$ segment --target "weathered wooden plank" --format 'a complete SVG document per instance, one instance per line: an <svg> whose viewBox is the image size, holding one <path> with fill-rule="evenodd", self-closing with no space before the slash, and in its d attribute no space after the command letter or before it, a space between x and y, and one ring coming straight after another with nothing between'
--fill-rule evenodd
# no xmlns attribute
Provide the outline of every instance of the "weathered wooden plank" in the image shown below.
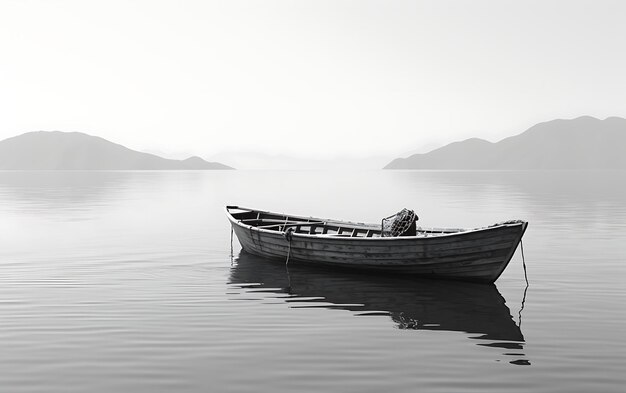
<svg viewBox="0 0 626 393"><path fill-rule="evenodd" d="M384 267L403 266L412 267L421 266L425 268L431 268L435 267L444 268L459 266L475 266L486 263L499 262L505 261L509 250L504 249L497 252L487 252L453 256L446 258L398 258L376 259L369 259L350 256L333 256L325 255L321 256L317 255L313 257L310 255L299 253L292 251L290 255L290 260L307 262L316 261L324 263L342 265L356 265L363 266L374 265ZM253 247L251 243L246 246L249 252L266 254L282 259L286 257L287 249L267 248L261 249Z"/></svg>
<svg viewBox="0 0 626 393"><path fill-rule="evenodd" d="M439 260L444 261L453 258L458 258L461 256L466 256L475 257L487 253L508 253L512 247L517 246L515 242L510 242L478 247L468 248L461 251L453 252L448 251L444 252L403 252L373 253L351 252L328 250L321 252L312 248L298 247L292 244L291 253L294 257L311 258L344 258L362 260L376 260L382 263L387 260L415 260L420 259ZM263 247L278 254L287 252L288 244L278 244L264 243Z"/></svg>
<svg viewBox="0 0 626 393"><path fill-rule="evenodd" d="M294 252L300 249L311 250L317 251L321 253L354 253L363 257L380 255L378 256L382 257L389 254L394 254L411 256L415 254L431 256L437 256L458 253L477 251L481 249L501 248L516 244L517 240L517 236L509 235L505 237L485 238L478 241L459 242L448 245L438 245L432 246L428 244L421 244L407 245L403 247L386 245L385 243L370 243L365 247L358 247L352 244L348 245L345 243L337 244L334 242L323 241L322 239L300 238L294 235L291 247ZM288 243L284 237L280 236L265 236L262 238L265 246L270 247L287 247Z"/></svg>
<svg viewBox="0 0 626 393"><path fill-rule="evenodd" d="M486 231L466 232L453 235L449 235L433 237L406 237L384 238L358 238L358 242L354 242L353 238L347 238L328 236L316 236L310 241L321 242L331 242L336 245L342 244L348 247L365 247L371 245L379 246L383 243L376 243L381 241L388 246L398 247L425 244L432 246L437 245L446 245L446 247L464 242L479 241L500 236L518 236L522 231L522 226L517 227L507 227L495 228L490 231ZM279 238L283 236L282 232L270 231L266 231L266 235L270 238L275 237ZM304 240L307 238L296 236L297 239ZM258 229L252 228L253 232ZM346 229L342 227L342 232Z"/></svg>
<svg viewBox="0 0 626 393"><path fill-rule="evenodd" d="M463 279L466 278L479 281L492 282L497 276L500 269L505 262L501 259L493 263L485 263L484 267L478 266L468 267L464 269L461 267L455 267L443 268L437 265L431 266L408 265L401 264L389 266L374 265L368 264L346 264L334 262L304 260L299 263L315 264L327 266L334 266L342 268L349 268L363 270L381 271L406 274L410 274L432 276L447 278ZM263 257L280 260L284 260L284 256L261 251L255 253ZM289 259L292 263L297 261Z"/></svg>

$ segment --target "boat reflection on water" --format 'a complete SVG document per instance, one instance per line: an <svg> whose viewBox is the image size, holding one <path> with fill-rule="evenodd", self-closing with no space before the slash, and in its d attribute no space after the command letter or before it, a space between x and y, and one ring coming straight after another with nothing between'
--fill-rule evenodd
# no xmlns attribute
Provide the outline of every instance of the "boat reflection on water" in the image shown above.
<svg viewBox="0 0 626 393"><path fill-rule="evenodd" d="M231 270L229 284L247 291L258 292L260 288L265 292L288 295L284 300L288 303L296 302L298 307L317 307L348 310L358 315L389 315L399 329L452 331L468 333L472 338L480 341L478 345L505 349L505 354L517 358L509 363L520 365L530 365L523 352L524 338L520 329L513 319L503 297L494 284L479 284L475 283L375 275L370 274L331 270L303 265L286 266L280 262L272 261L242 251L235 259Z"/></svg>

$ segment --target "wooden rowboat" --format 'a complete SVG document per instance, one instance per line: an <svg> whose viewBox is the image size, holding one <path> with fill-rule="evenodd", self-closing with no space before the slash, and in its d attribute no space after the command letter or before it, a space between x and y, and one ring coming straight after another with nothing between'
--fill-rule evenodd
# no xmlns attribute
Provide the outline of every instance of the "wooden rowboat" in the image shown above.
<svg viewBox="0 0 626 393"><path fill-rule="evenodd" d="M414 227L410 236L385 236L380 224L371 224L289 215L235 206L226 206L226 212L232 228L244 251L263 257L296 263L304 263L396 273L451 279L486 282L491 283L497 280L510 261L527 227L528 222L517 220L508 221L485 227L470 229L446 229Z"/></svg>

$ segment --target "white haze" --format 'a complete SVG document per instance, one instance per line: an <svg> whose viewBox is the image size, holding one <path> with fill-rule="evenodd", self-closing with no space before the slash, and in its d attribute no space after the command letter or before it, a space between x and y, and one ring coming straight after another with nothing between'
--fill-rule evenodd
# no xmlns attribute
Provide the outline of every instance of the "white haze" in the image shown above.
<svg viewBox="0 0 626 393"><path fill-rule="evenodd" d="M79 131L100 136L134 149L199 155L208 158L229 152L253 152L307 159L383 156L392 157L465 138L479 137L494 141L521 132L540 121L589 115L601 118L626 115L626 54L623 50L625 3L617 1L288 1L53 1L5 0L0 3L0 139L35 130Z"/></svg>

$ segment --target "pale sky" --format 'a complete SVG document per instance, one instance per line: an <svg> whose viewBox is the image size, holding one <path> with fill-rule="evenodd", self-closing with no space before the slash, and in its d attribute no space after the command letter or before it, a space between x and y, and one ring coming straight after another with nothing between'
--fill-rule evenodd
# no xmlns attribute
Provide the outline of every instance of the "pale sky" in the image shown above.
<svg viewBox="0 0 626 393"><path fill-rule="evenodd" d="M287 1L181 1L58 1L0 0L0 139L35 130L82 131L140 150L188 152L206 157L226 151L251 151L307 157L398 155L416 149L473 137L495 141L521 132L539 121L590 115L601 118L626 115L626 1L343 1L339 0Z"/></svg>

